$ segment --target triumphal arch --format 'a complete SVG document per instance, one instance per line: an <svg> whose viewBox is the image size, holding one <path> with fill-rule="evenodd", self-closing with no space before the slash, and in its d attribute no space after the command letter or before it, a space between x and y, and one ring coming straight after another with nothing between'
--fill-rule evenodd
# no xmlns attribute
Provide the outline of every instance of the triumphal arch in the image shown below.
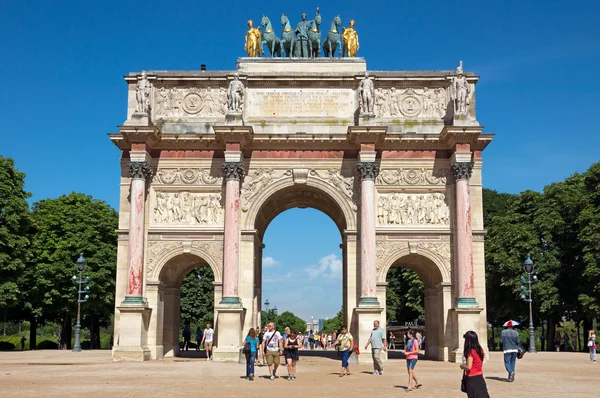
<svg viewBox="0 0 600 398"><path fill-rule="evenodd" d="M280 213L293 207L311 207L327 213L340 229L343 258L343 308L345 320L362 347L368 338L374 319L386 322L386 274L392 266L412 267L424 281L427 337L426 357L451 361L460 356L463 333L472 328L486 341L484 242L482 212L481 153L492 138L476 120L475 87L479 77L461 68L433 71L369 70L365 59L353 56L344 58L239 58L235 71L152 71L128 74L128 118L110 138L121 151L120 219L113 359L118 360L146 360L179 355L179 295L183 277L197 266L210 266L214 274L215 358L237 360L245 330L260 324L263 235L267 226ZM369 361L371 355L362 353L359 361Z"/></svg>

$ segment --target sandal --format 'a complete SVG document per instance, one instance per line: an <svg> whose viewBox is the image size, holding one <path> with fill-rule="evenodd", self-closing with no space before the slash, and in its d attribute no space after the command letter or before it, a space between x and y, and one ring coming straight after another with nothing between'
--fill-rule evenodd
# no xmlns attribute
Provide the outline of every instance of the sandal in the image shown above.
<svg viewBox="0 0 600 398"><path fill-rule="evenodd" d="M422 384L417 384L415 387L415 389L418 389L422 387Z"/></svg>
<svg viewBox="0 0 600 398"><path fill-rule="evenodd" d="M343 377L344 375L344 373L340 373L339 376L339 377Z"/></svg>

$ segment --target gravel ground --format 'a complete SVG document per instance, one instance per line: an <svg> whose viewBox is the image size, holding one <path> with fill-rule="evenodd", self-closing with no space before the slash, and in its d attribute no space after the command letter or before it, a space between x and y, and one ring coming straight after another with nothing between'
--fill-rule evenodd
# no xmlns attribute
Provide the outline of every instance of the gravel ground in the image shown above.
<svg viewBox="0 0 600 398"><path fill-rule="evenodd" d="M267 367L256 367L256 380L251 382L244 379L245 369L243 364L208 362L199 358L176 358L140 363L113 363L109 351L85 351L80 353L49 351L0 352L0 397L68 397L72 396L99 397L189 397L207 394L218 397L324 397L406 396L435 397L466 397L459 390L461 373L456 364L420 360L415 371L423 385L422 389L409 392L405 390L407 379L404 359L394 359L386 362L384 376L373 376L371 365L351 365L352 375L339 378L340 363L333 358L302 355L298 367L296 381L289 382L283 376L271 382L267 377ZM528 354L518 362L515 383L506 383L502 354L493 352L483 367L490 397L589 397L600 396L600 364L591 364L586 353L548 353ZM287 376L286 368L280 368L278 375Z"/></svg>

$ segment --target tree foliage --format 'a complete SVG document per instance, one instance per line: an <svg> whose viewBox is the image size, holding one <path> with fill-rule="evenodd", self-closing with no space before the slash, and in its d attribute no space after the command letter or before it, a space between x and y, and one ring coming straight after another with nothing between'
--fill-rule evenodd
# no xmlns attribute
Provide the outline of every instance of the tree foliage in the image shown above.
<svg viewBox="0 0 600 398"><path fill-rule="evenodd" d="M328 333L333 333L336 329L339 331L343 325L343 313L341 309L336 315L335 317L324 321L323 324L323 330Z"/></svg>
<svg viewBox="0 0 600 398"><path fill-rule="evenodd" d="M12 159L0 156L0 310L7 319L19 318L18 306L24 293L23 287L19 282L26 268L26 263L30 256L31 217L26 199L32 195L24 190L25 182L25 174L17 170Z"/></svg>
<svg viewBox="0 0 600 398"><path fill-rule="evenodd" d="M189 322L193 331L198 327L204 329L206 323L214 324L214 276L212 270L209 266L200 266L188 274L184 279L181 286L180 307L180 329L183 330L184 323Z"/></svg>
<svg viewBox="0 0 600 398"><path fill-rule="evenodd" d="M286 311L281 314L277 316L276 325L277 330L282 333L287 326L292 330L294 330L298 333L303 333L306 329L306 322L289 311Z"/></svg>
<svg viewBox="0 0 600 398"><path fill-rule="evenodd" d="M414 322L416 319L419 323L423 323L425 319L424 308L424 286L418 274L411 269L403 267L393 267L388 272L387 279L388 285L386 291L386 310L388 322Z"/></svg>
<svg viewBox="0 0 600 398"><path fill-rule="evenodd" d="M24 284L28 288L25 297L25 308L39 322L51 321L62 322L75 316L77 308L76 302L78 286L72 279L77 274L75 263L81 252L88 262L83 275L89 277L89 300L83 306L84 323L94 322L96 327L108 323L114 310L115 276L116 270L118 213L104 202L80 193L72 193L55 199L42 200L34 204L32 214L35 231L32 241L32 260L25 273Z"/></svg>

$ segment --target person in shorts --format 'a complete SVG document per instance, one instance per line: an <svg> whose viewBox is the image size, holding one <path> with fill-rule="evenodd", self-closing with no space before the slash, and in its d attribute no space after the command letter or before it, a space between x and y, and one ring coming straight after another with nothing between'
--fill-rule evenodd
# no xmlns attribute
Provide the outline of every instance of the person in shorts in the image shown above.
<svg viewBox="0 0 600 398"><path fill-rule="evenodd" d="M301 344L301 339L297 334L295 330L291 330L289 336L285 339L284 346L284 357L285 357L288 369L288 376L287 380L291 381L295 380L296 376L296 365L299 358L299 349L298 349Z"/></svg>
<svg viewBox="0 0 600 398"><path fill-rule="evenodd" d="M204 331L202 339L202 344L204 344L205 349L207 357L207 361L213 360L212 359L212 355L213 341L214 331L211 327L211 323L207 323L206 328Z"/></svg>
<svg viewBox="0 0 600 398"><path fill-rule="evenodd" d="M407 334L407 338L406 349L401 351L406 357L407 368L408 374L408 380L407 391L411 391L413 389L412 384L413 379L414 381L414 388L417 389L423 386L418 380L414 373L414 369L417 363L419 350L419 344L412 330L408 330Z"/></svg>
<svg viewBox="0 0 600 398"><path fill-rule="evenodd" d="M270 322L267 326L269 330L264 334L263 339L262 348L266 355L267 364L269 368L270 379L273 380L277 377L276 374L277 369L280 363L280 356L283 355L283 340L281 334L275 330L274 322Z"/></svg>

